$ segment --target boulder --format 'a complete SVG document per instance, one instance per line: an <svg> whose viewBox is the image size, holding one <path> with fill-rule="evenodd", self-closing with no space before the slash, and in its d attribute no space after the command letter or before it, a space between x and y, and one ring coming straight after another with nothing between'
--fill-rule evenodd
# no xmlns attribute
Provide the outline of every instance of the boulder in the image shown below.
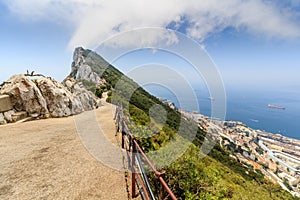
<svg viewBox="0 0 300 200"><path fill-rule="evenodd" d="M3 114L1 112L0 114L0 125L8 124L7 123L5 119Z"/></svg>
<svg viewBox="0 0 300 200"><path fill-rule="evenodd" d="M71 92L66 89L63 85L56 81L51 79L45 78L40 78L36 80L37 87L40 89L41 93L46 101L49 112L52 117L62 117L69 116L73 114L71 110L72 99L72 95Z"/></svg>
<svg viewBox="0 0 300 200"><path fill-rule="evenodd" d="M18 121L23 120L28 117L27 112L23 111L19 111L21 112L17 112L12 115L12 118L13 122L17 122ZM34 119L34 116L30 116L33 117Z"/></svg>
<svg viewBox="0 0 300 200"><path fill-rule="evenodd" d="M14 113L15 115L15 111L14 110L10 110L8 111L3 113L5 120L10 123L14 121L13 118Z"/></svg>
<svg viewBox="0 0 300 200"><path fill-rule="evenodd" d="M4 112L12 109L12 105L11 103L10 96L8 95L0 95L0 112Z"/></svg>
<svg viewBox="0 0 300 200"><path fill-rule="evenodd" d="M35 79L32 79L24 75L14 75L4 84L0 91L0 94L9 95L13 109L18 113L25 112L25 115L35 118L64 117L81 113L86 110L91 110L97 108L97 98L94 94L83 87L82 85L71 78L64 80L64 85L51 78L47 78L41 76ZM13 111L8 111L1 115L3 119L0 123L12 122L16 120L14 118L15 112Z"/></svg>
<svg viewBox="0 0 300 200"><path fill-rule="evenodd" d="M68 90L72 92L74 98L74 102L73 107L75 113L77 108L78 109L79 109L78 104L80 102L83 109L84 110L90 110L94 109L98 107L97 101L97 97L92 92L87 90L80 82L78 82L73 78L66 78L63 83L67 88Z"/></svg>
<svg viewBox="0 0 300 200"><path fill-rule="evenodd" d="M14 75L4 84L0 92L0 94L5 94L10 96L11 101L13 108L17 111L25 111L30 115L44 115L48 113L47 103L46 102L38 87L36 85L33 80L32 81L29 77L22 75Z"/></svg>

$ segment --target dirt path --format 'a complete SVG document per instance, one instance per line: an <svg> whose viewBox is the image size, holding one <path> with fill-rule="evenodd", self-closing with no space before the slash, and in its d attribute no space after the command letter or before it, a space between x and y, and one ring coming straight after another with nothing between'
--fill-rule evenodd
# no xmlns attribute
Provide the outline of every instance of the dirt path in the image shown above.
<svg viewBox="0 0 300 200"><path fill-rule="evenodd" d="M77 134L73 117L67 118L41 120L3 126L0 126L0 199L110 199L128 199L125 180L124 172L120 172L107 167L90 155L86 149L82 144ZM110 104L105 104L96 111L97 118L101 127L105 130L106 137L118 146L118 139L114 136L115 130L111 108Z"/></svg>

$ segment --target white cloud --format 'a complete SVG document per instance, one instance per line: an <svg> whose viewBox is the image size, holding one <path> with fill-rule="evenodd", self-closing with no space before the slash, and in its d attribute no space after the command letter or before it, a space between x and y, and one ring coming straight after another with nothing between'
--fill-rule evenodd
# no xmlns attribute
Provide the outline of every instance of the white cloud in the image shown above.
<svg viewBox="0 0 300 200"><path fill-rule="evenodd" d="M167 46L178 43L178 39L176 34L172 31L162 28L144 28L140 29L134 29L133 31L123 32L113 36L116 36L104 42L104 45L106 45L118 48L123 47L131 47L136 48L151 47L155 48L160 46L163 44L167 45Z"/></svg>
<svg viewBox="0 0 300 200"><path fill-rule="evenodd" d="M172 22L175 28L179 28L184 29L187 34L195 39L202 41L210 35L221 31L230 26L238 29L242 29L251 33L257 34L261 34L268 37L288 38L299 38L300 34L300 26L296 19L299 13L291 13L287 11L292 9L286 9L270 1L258 0L233 0L229 1L211 0L204 1L196 0L165 0L161 1L155 0L74 0L5 0L6 4L13 14L20 16L23 20L49 20L62 23L70 23L75 27L75 31L70 41L70 48L81 45L87 47L93 47L115 34L125 31L129 31L136 28L149 27L165 27ZM151 43L163 38L161 34L152 34L144 37L143 42ZM164 37L171 38L170 41L177 42L171 35L165 34ZM136 41L126 40L130 44Z"/></svg>

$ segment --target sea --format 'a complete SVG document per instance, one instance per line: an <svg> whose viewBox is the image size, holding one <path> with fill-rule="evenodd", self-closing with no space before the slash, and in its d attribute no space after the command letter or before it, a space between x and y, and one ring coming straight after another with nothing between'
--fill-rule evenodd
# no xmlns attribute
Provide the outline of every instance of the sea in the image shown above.
<svg viewBox="0 0 300 200"><path fill-rule="evenodd" d="M230 89L226 91L226 120L230 120L243 122L244 124L253 129L257 129L276 134L280 134L291 138L300 139L300 91L294 90L280 90L282 91L270 90L244 89ZM194 90L195 96L197 96L197 101L199 109L195 110L195 105L189 104L189 103L185 104L185 108L180 108L179 100L173 93L165 89L149 85L144 88L152 94L158 97L167 99L173 102L177 108L187 110L185 111L199 111L202 115L211 116L211 101L213 101L208 92L204 92L199 90ZM270 104L284 107L285 109L268 108L268 104ZM189 96L181 97L180 102L185 101L190 102L191 100Z"/></svg>

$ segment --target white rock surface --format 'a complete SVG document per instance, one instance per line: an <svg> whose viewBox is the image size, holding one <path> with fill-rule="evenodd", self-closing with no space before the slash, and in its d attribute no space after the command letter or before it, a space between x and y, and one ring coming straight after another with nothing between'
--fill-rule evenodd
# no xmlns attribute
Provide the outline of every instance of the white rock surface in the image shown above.
<svg viewBox="0 0 300 200"><path fill-rule="evenodd" d="M30 117L41 117L48 118L49 116L54 117L63 117L78 114L86 110L91 110L97 108L96 96L91 92L82 87L73 79L68 79L64 82L66 86L50 78L41 77L36 79L32 79L23 75L15 75L10 78L0 91L0 94L6 94L10 96L13 106L16 111L26 111ZM10 122L13 113L5 113L5 118L2 114L4 120L5 119Z"/></svg>
<svg viewBox="0 0 300 200"><path fill-rule="evenodd" d="M83 79L88 80L96 84L101 84L102 81L101 80L98 75L94 72L92 70L90 67L90 66L84 64L79 67L77 72L76 77L77 80L81 80Z"/></svg>
<svg viewBox="0 0 300 200"><path fill-rule="evenodd" d="M3 113L5 120L10 123L13 122L13 118L11 117L15 114L14 110L10 110L8 111Z"/></svg>
<svg viewBox="0 0 300 200"><path fill-rule="evenodd" d="M62 117L69 116L73 114L76 114L71 112L72 104L72 96L71 92L66 89L63 85L56 81L45 78L40 78L36 80L36 83L42 94L47 104L48 110L52 117ZM81 112L83 111L82 109Z"/></svg>
<svg viewBox="0 0 300 200"><path fill-rule="evenodd" d="M0 125L3 125L7 123L5 119L3 114L1 112L0 115Z"/></svg>
<svg viewBox="0 0 300 200"><path fill-rule="evenodd" d="M75 103L73 107L75 113L76 111L80 109L86 110L90 110L98 107L97 102L97 98L92 92L87 90L81 83L72 78L67 78L64 82L63 84L67 87L67 89L73 93ZM81 102L81 107L76 104L76 102Z"/></svg>
<svg viewBox="0 0 300 200"><path fill-rule="evenodd" d="M72 69L72 73L71 71L72 77L73 77L77 80L87 80L96 84L96 85L100 85L106 82L105 81L105 80L100 78L99 75L92 70L88 63L90 62L94 62L91 60L86 60L86 59L83 54L84 50L85 49L80 48L76 48L74 52L73 58Z"/></svg>
<svg viewBox="0 0 300 200"><path fill-rule="evenodd" d="M30 79L30 78L23 75L14 75L8 80L6 84L5 83L0 91L1 94L6 94L10 96L11 97L11 101L15 110L20 111L26 111L29 115L33 114L37 114L42 115L46 114L50 111L48 111L46 102L39 89L36 85L33 80Z"/></svg>

